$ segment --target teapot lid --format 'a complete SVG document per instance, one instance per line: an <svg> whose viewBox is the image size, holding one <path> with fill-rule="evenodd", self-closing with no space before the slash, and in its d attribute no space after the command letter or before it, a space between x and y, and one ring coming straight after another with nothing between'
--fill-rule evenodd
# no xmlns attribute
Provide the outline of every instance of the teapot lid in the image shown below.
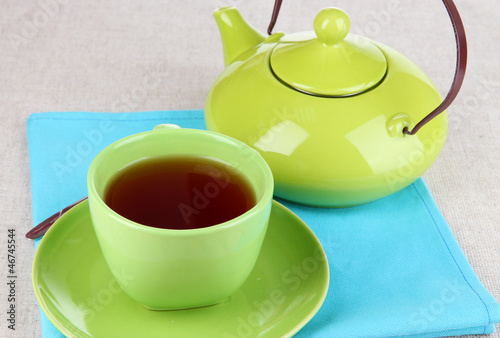
<svg viewBox="0 0 500 338"><path fill-rule="evenodd" d="M275 47L270 58L270 63L272 70L276 77L289 86L299 91L315 95L333 97L352 96L366 91L381 83L387 71L387 61L381 50L367 39L357 36L348 35L350 27L350 19L344 11L336 8L325 8L317 15L314 22L315 37L299 34L298 38L284 39Z"/></svg>

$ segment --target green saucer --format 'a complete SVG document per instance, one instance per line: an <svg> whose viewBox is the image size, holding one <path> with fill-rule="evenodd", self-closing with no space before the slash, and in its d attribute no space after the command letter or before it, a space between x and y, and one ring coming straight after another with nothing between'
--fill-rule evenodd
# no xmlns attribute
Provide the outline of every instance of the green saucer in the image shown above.
<svg viewBox="0 0 500 338"><path fill-rule="evenodd" d="M274 201L268 230L261 253L254 269L247 281L235 294L222 303L208 307L178 311L150 311L127 296L119 287L105 263L91 224L88 202L84 201L73 208L57 221L43 238L36 253L32 273L34 291L40 305L51 322L67 337L224 337L281 337L294 335L316 314L326 297L329 281L329 271L326 256L317 238L304 222L284 206Z"/></svg>

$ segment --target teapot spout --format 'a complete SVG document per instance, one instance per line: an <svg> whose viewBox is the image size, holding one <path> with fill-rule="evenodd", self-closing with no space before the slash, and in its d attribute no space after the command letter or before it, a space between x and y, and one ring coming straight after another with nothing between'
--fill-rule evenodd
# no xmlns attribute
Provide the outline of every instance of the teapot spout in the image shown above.
<svg viewBox="0 0 500 338"><path fill-rule="evenodd" d="M225 64L226 67L233 62L239 55L263 42L266 38L263 34L247 23L242 17L238 10L234 7L224 7L214 11L213 14L219 28L222 40Z"/></svg>

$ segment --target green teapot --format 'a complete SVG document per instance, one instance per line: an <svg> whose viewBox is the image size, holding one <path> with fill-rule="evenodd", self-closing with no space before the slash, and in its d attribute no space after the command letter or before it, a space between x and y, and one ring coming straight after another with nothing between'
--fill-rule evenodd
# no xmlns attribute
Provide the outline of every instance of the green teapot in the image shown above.
<svg viewBox="0 0 500 338"><path fill-rule="evenodd" d="M448 124L445 110L457 95L465 75L467 48L464 28L457 9L452 0L443 0L452 21L457 42L457 67L452 88L444 101L433 83L419 67L399 52L379 42L349 33L350 20L346 13L336 8L324 8L314 19L314 31L291 34L272 33L281 5L281 0L276 0L268 37L246 23L235 7L221 8L213 13L222 37L226 68L211 87L205 106L205 117L207 128L239 139L258 151L271 167L275 182L275 196L301 204L325 207L349 207L374 201L405 188L421 176L437 158L445 142Z"/></svg>

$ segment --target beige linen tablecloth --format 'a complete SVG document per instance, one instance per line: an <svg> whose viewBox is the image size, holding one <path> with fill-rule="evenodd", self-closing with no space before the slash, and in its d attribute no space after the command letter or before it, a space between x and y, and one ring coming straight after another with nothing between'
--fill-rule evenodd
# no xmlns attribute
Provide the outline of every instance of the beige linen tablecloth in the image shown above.
<svg viewBox="0 0 500 338"><path fill-rule="evenodd" d="M206 95L211 84L224 67L218 30L210 12L217 7L235 5L254 26L265 32L271 14L273 1L210 0L206 1L78 1L62 0L15 1L0 0L0 337L41 337L39 309L32 291L30 274L35 245L22 237L32 227L29 165L25 120L31 113L47 111L83 111L116 112L203 108ZM467 30L470 51L469 68L463 89L455 104L449 109L450 131L443 153L424 177L439 206L463 250L480 279L493 296L500 300L500 113L499 103L500 81L500 22L498 18L500 3L495 0L468 1L456 0ZM353 31L383 42L405 53L426 71L444 95L453 77L455 51L452 29L441 1L433 0L339 1L309 1L285 0L275 31L292 32L311 29L315 14L324 6L342 7L351 17ZM16 229L16 331L7 329L7 229ZM145 95L142 89L152 72L159 81L157 86L149 86Z"/></svg>

